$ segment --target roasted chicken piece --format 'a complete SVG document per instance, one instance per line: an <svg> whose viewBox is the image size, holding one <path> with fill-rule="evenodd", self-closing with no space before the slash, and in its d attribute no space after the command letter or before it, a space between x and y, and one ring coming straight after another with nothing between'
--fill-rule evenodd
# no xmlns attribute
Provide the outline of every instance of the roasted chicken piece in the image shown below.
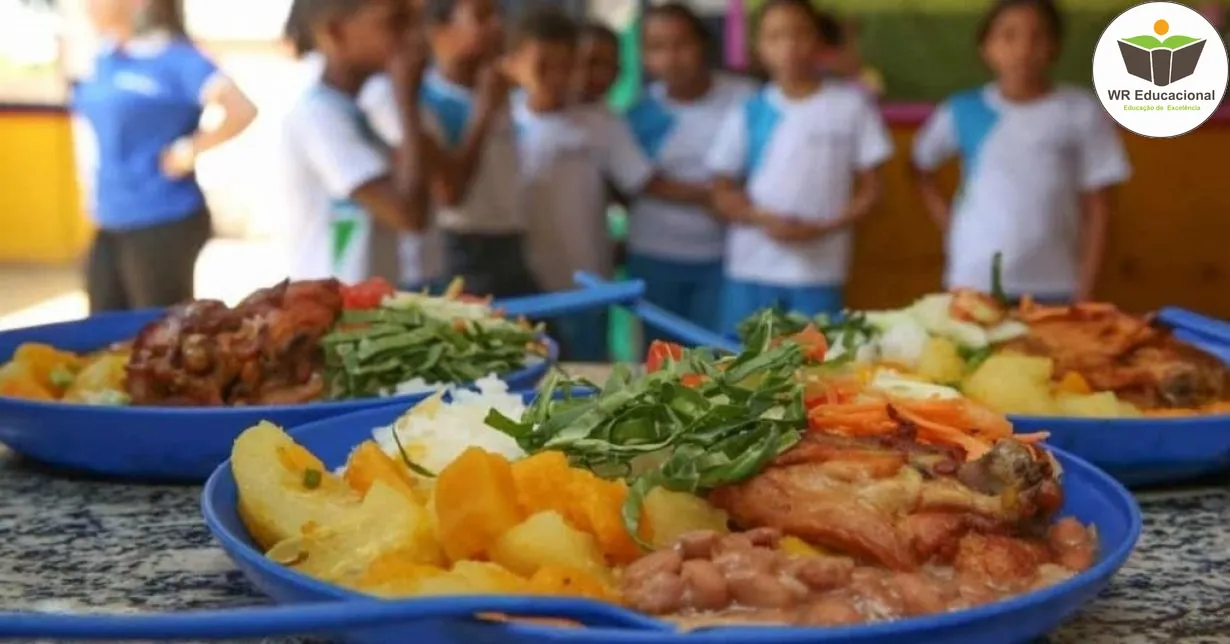
<svg viewBox="0 0 1230 644"><path fill-rule="evenodd" d="M814 432L762 473L743 483L715 490L709 499L742 528L770 527L818 545L897 570L913 570L929 562L951 563L963 536L970 532L1015 535L1041 535L1062 503L1062 494L1050 456L1011 439L999 441L989 453L975 461L965 462L961 454L910 442L842 437Z"/></svg>
<svg viewBox="0 0 1230 644"><path fill-rule="evenodd" d="M1169 330L1158 327L1147 317L1129 315L1109 304L1091 303L1055 307L1037 305L1026 300L1018 314L1030 326L1029 334L1004 345L1001 349L1054 359L1056 378L1071 372L1079 373L1095 391L1113 391L1122 399L1144 410L1171 408L1198 408L1226 399L1229 381L1226 367L1218 359L1175 339Z"/></svg>
<svg viewBox="0 0 1230 644"><path fill-rule="evenodd" d="M315 400L324 393L323 357L317 343L331 330L342 309L340 285L336 280L285 282L254 293L233 309L213 300L197 301L172 309L166 317L145 327L134 340L128 368L127 388L134 404L182 406L289 404Z"/></svg>

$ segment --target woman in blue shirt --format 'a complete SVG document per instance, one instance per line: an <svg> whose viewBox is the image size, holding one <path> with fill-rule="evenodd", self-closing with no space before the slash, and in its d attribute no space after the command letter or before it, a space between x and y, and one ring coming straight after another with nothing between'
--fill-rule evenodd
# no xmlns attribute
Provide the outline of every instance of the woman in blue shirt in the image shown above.
<svg viewBox="0 0 1230 644"><path fill-rule="evenodd" d="M94 185L94 218L98 228L87 262L87 288L92 312L166 306L192 299L194 264L212 229L204 197L194 178L196 156L233 138L249 125L257 112L251 101L186 38L176 0L87 0L88 16L106 44L96 58L94 75L76 86L72 109L86 120L96 137L98 154ZM216 127L206 130L200 128L201 115L208 106L217 106L224 115Z"/></svg>

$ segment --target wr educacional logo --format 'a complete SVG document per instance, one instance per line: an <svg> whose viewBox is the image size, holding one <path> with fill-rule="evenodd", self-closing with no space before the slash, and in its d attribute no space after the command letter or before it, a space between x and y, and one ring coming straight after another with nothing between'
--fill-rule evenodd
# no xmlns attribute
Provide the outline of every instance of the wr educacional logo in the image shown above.
<svg viewBox="0 0 1230 644"><path fill-rule="evenodd" d="M1154 25L1154 35L1149 34L1119 39L1118 46L1128 73L1162 88L1192 75L1195 71L1206 44L1206 39L1182 35L1167 35L1170 28L1167 20L1158 20Z"/></svg>

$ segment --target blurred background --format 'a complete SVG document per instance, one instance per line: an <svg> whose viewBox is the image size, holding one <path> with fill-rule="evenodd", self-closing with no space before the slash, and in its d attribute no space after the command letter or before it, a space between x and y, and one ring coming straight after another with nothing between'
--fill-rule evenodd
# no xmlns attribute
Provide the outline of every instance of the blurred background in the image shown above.
<svg viewBox="0 0 1230 644"><path fill-rule="evenodd" d="M73 81L87 74L97 45L84 20L81 0L0 0L0 329L84 316L86 308L78 264L90 237L87 173L91 157L89 135L74 123L66 108ZM883 206L859 229L855 266L847 300L853 307L883 307L901 304L940 285L942 242L920 207L909 182L908 143L936 99L986 79L974 47L974 29L987 0L817 0L842 17L857 34L853 47L870 75L883 89L882 108L898 142ZM1137 311L1172 303L1230 318L1230 199L1224 162L1230 146L1230 112L1224 109L1199 131L1173 140L1148 140L1123 131L1134 169L1133 179L1123 188L1098 296ZM263 195L259 169L270 134L270 123L291 96L294 69L290 51L280 38L289 0L182 0L182 10L190 34L256 102L263 115L242 137L200 159L199 179L213 207L217 235L204 252L197 268L198 296L232 300L278 278L268 252L267 237L277 205ZM1065 48L1059 74L1062 80L1089 85L1092 47L1108 21L1136 0L1068 0ZM575 13L604 20L624 36L626 70L611 102L627 104L641 84L636 51L638 15L649 0L557 0ZM692 0L721 42L720 62L736 69L747 65L746 34L757 0ZM1230 1L1188 3L1223 23ZM524 10L526 2L504 0L508 11ZM956 181L955 167L946 179Z"/></svg>

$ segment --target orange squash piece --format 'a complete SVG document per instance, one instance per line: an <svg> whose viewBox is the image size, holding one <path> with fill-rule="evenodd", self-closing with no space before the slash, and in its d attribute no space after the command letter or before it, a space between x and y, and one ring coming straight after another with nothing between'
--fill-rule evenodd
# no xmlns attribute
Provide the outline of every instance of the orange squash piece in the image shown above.
<svg viewBox="0 0 1230 644"><path fill-rule="evenodd" d="M518 503L511 464L502 456L489 453L479 448L470 448L438 474L435 489L435 504L439 537L448 558L453 561L486 558L488 550L503 533L520 523L525 517Z"/></svg>
<svg viewBox="0 0 1230 644"><path fill-rule="evenodd" d="M81 366L81 358L75 354L59 350L49 345L37 343L26 343L19 346L14 353L13 362L23 364L29 367L32 377L45 389L58 396L62 393L68 383L63 386L57 385L52 374L59 370L63 370L71 374L75 374Z"/></svg>
<svg viewBox="0 0 1230 644"><path fill-rule="evenodd" d="M572 467L564 454L557 452L543 452L512 464L512 471L516 483L518 499L527 516L546 511L554 511L563 516L571 526L594 536L610 564L630 564L643 554L624 526L621 511L628 492L623 482L605 480L587 470Z"/></svg>
<svg viewBox="0 0 1230 644"><path fill-rule="evenodd" d="M360 494L365 495L376 481L381 481L393 489L418 502L419 500L414 487L414 483L408 471L384 452L375 441L366 441L358 446L351 454L347 463L344 477L346 482Z"/></svg>
<svg viewBox="0 0 1230 644"><path fill-rule="evenodd" d="M600 579L581 571L563 566L547 565L540 568L531 578L528 585L528 593L539 595L587 598L617 604L621 602L620 595Z"/></svg>

